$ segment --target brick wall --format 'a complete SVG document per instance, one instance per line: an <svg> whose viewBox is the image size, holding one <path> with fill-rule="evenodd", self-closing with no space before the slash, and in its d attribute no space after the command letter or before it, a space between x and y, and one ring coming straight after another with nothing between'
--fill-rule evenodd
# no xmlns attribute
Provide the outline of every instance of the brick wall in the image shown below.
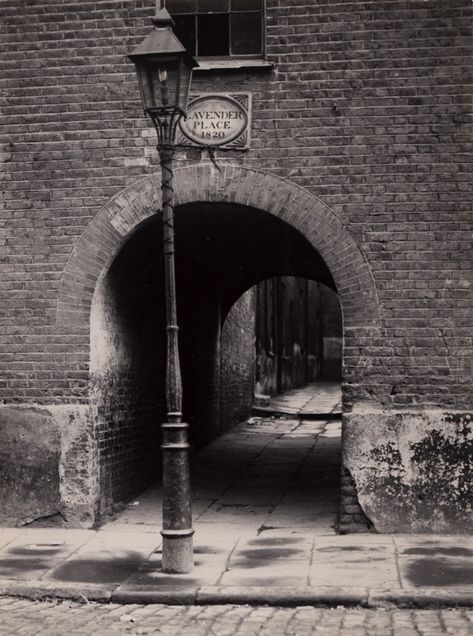
<svg viewBox="0 0 473 636"><path fill-rule="evenodd" d="M321 328L322 336L321 341L321 345L323 349L323 360L321 372L322 379L329 381L340 381L342 376L342 362L343 328L342 315L340 301L336 293L326 286L320 286Z"/></svg>
<svg viewBox="0 0 473 636"><path fill-rule="evenodd" d="M254 378L255 346L255 306L254 289L250 289L234 305L228 314L223 325L220 351L221 371L221 389L220 393L221 423L224 428L239 421L247 416L253 404L255 382Z"/></svg>
<svg viewBox="0 0 473 636"><path fill-rule="evenodd" d="M97 443L99 472L99 494L98 513L100 517L137 495L160 476L161 437L160 424L165 420L164 369L166 349L161 277L156 275L159 259L153 246L161 244L161 237L152 223L146 227L147 241L138 234L124 246L95 290L91 313L91 346L90 379L91 402Z"/></svg>
<svg viewBox="0 0 473 636"><path fill-rule="evenodd" d="M315 242L337 281L344 313L344 425L362 430L374 448L377 443L370 427L384 425L384 435L392 434L391 459L398 443L394 427L408 426L412 449L424 430L448 432L449 443L457 446L469 421L455 414L471 411L472 347L471 86L471 4L470 0L293 1L267 0L267 59L275 64L271 71L196 72L194 91L250 91L253 96L252 144L249 153L216 152L216 161L224 175L238 176L230 164L271 173L307 190L286 217ZM117 220L113 228L99 213L124 188L157 170L154 132L142 116L136 81L126 54L148 32L153 0L67 2L11 0L0 7L2 52L0 79L0 140L2 192L0 207L0 347L0 397L5 407L32 405L78 408L89 403L89 306L98 276L107 268L126 232ZM372 464L357 455L360 444L348 433L345 459L367 511L381 519L370 476L359 467ZM365 304L367 313L380 311L376 327L351 322L360 294L355 284L362 279L375 290ZM209 170L207 160L193 151L179 158L180 165ZM398 527L411 528L419 508L414 493L411 508L399 517ZM261 206L279 205L263 187L260 196ZM460 501L458 493L448 493L443 500ZM331 208L313 203L314 194ZM467 458L457 464L467 474ZM433 517L424 502L425 518ZM365 414L383 411L382 418ZM448 511L441 517L451 523ZM250 188L248 197L259 198Z"/></svg>
<svg viewBox="0 0 473 636"><path fill-rule="evenodd" d="M470 269L469 133L470 127L469 71L471 2L434 0L401 2L285 3L267 2L267 58L276 64L272 73L198 74L194 89L250 90L254 99L252 151L246 155L221 153L218 161L238 161L288 178L320 196L339 213L368 256L383 307L388 348L371 340L369 363L375 368L370 386L355 388L363 399L374 391L383 405L436 404L455 406L469 404L471 370L470 279L465 278ZM73 245L91 218L117 190L156 168L154 133L140 115L139 98L132 68L124 56L148 29L153 2L129 2L125 5L103 1L60 4L56 2L12 3L2 7L3 34L2 101L3 202L2 215L3 264L4 332L2 391L5 400L49 402L87 399L87 351L68 364L71 337L81 349L82 336L51 337L59 281ZM353 382L352 341L346 340L345 379ZM407 364L410 382L403 379ZM425 364L430 369L426 383Z"/></svg>

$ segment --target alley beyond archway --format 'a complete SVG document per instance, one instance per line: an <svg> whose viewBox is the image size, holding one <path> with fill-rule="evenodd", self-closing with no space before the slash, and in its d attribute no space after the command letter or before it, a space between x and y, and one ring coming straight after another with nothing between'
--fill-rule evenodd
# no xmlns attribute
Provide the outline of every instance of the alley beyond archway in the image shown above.
<svg viewBox="0 0 473 636"><path fill-rule="evenodd" d="M228 542L235 545L244 537L268 539L276 532L298 534L307 538L302 543L308 548L312 534L335 534L337 525L340 494L341 425L339 416L341 391L339 383L320 383L286 393L273 399L270 410L260 409L256 415L241 423L194 454L191 463L194 526L198 543L219 545ZM148 526L151 532L161 525L161 491L159 485L149 489L134 501L113 521L105 525L109 530Z"/></svg>

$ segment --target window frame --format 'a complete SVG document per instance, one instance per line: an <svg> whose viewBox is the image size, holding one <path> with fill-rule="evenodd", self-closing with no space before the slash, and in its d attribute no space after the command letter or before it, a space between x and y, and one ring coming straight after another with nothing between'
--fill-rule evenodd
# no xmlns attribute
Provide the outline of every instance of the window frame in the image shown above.
<svg viewBox="0 0 473 636"><path fill-rule="evenodd" d="M261 9L252 11L250 10L219 12L196 11L192 13L185 13L179 14L173 13L168 9L171 16L174 20L178 15L194 16L196 22L195 26L196 42L196 53L191 53L195 56L197 60L201 60L205 63L210 63L213 61L224 61L228 63L232 61L245 63L245 61L249 63L254 62L260 66L266 59L266 0L261 0ZM220 14L228 16L228 40L229 53L217 55L198 55L199 45L199 36L198 31L197 16L203 14ZM261 22L260 27L261 31L261 53L242 53L234 54L230 52L231 46L231 15L238 13L252 13L261 15ZM165 0L166 8L168 4L169 0Z"/></svg>

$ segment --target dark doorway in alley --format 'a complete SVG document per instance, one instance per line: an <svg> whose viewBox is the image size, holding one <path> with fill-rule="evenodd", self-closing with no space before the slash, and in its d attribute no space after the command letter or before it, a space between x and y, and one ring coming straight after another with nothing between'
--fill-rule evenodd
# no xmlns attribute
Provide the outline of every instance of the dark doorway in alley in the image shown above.
<svg viewBox="0 0 473 636"><path fill-rule="evenodd" d="M262 281L256 287L256 362L255 377L257 393L274 395L318 381L341 381L342 347L342 320L340 303L337 293L325 285L309 279L289 276L279 276Z"/></svg>

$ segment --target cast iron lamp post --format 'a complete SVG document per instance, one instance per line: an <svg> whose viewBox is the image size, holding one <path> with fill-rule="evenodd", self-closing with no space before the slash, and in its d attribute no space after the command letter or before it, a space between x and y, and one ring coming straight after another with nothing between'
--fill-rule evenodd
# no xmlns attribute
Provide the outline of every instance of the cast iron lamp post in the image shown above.
<svg viewBox="0 0 473 636"><path fill-rule="evenodd" d="M189 465L188 425L182 421L182 383L179 359L175 269L173 179L172 165L175 148L176 129L180 119L184 116L193 68L198 65L172 31L173 21L165 8L158 10L153 20L154 29L129 56L135 65L139 81L144 110L150 116L157 131L157 144L162 174L162 202L165 278L167 349L166 384L167 420L162 427L163 492L162 564L164 572L187 573L193 568L192 522Z"/></svg>

